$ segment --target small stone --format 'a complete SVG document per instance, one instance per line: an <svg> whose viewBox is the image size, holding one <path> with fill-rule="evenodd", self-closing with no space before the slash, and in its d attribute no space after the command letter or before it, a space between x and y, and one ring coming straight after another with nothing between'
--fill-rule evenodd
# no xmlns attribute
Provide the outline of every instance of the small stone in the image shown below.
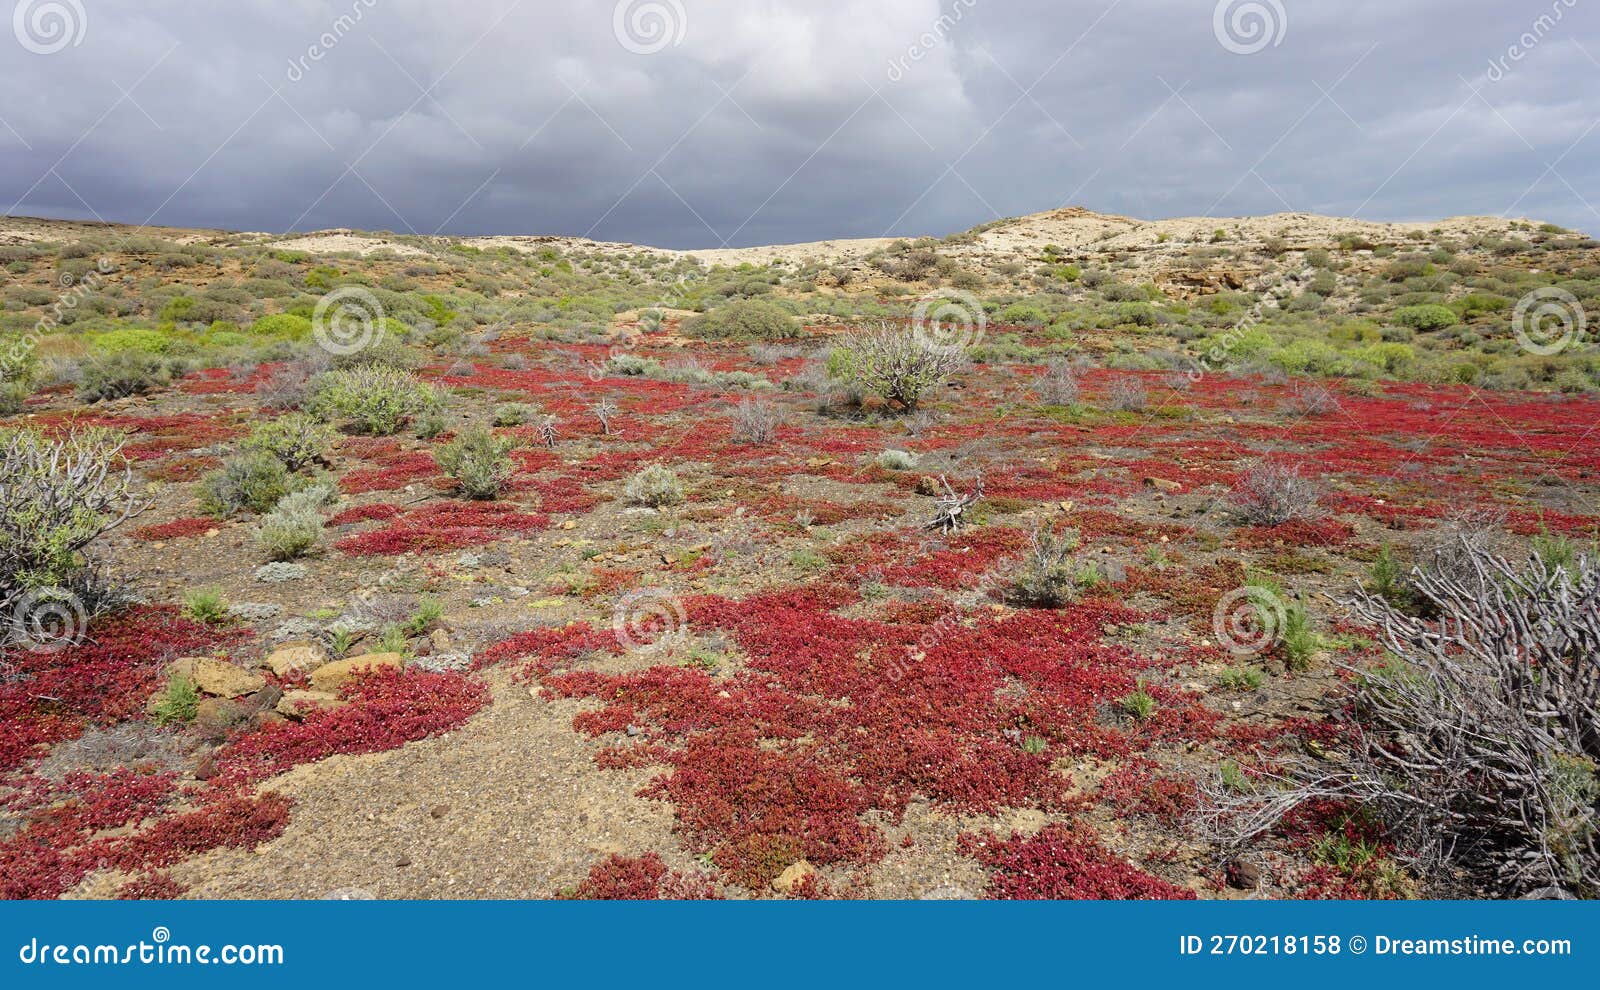
<svg viewBox="0 0 1600 990"><path fill-rule="evenodd" d="M428 638L435 653L448 653L451 649L451 642L447 631L442 628L432 630Z"/></svg>
<svg viewBox="0 0 1600 990"><path fill-rule="evenodd" d="M773 889L780 893L789 894L803 881L808 877L815 875L816 870L806 859L801 859L792 864L782 871L772 882Z"/></svg>
<svg viewBox="0 0 1600 990"><path fill-rule="evenodd" d="M405 854L401 854L395 861L395 866L401 868L410 866L412 861L409 856Z"/></svg>
<svg viewBox="0 0 1600 990"><path fill-rule="evenodd" d="M197 761L193 771L194 778L198 780L209 780L218 775L218 769L212 754L208 752L201 755Z"/></svg>
<svg viewBox="0 0 1600 990"><path fill-rule="evenodd" d="M401 654L392 652L367 654L329 663L312 672L310 679L312 688L319 691L334 692L362 671L381 668L399 670L404 667L405 661Z"/></svg>
<svg viewBox="0 0 1600 990"><path fill-rule="evenodd" d="M1155 477L1145 477L1144 484L1149 487L1166 492L1181 492L1183 487L1180 483L1166 479Z"/></svg>
<svg viewBox="0 0 1600 990"><path fill-rule="evenodd" d="M441 804L433 807L430 811L430 815L435 819L441 819L447 815L450 809L449 804Z"/></svg>
<svg viewBox="0 0 1600 990"><path fill-rule="evenodd" d="M626 726L625 731L629 737L638 737L642 732L642 728L631 724Z"/></svg>
<svg viewBox="0 0 1600 990"><path fill-rule="evenodd" d="M1262 878L1262 871L1256 864L1243 860L1236 859L1228 863L1225 868L1225 873L1229 886L1242 890L1255 890L1259 888Z"/></svg>

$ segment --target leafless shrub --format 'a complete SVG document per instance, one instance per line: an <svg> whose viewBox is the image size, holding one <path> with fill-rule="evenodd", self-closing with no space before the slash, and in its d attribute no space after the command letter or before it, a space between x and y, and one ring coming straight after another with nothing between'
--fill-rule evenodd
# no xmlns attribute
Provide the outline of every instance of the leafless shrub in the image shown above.
<svg viewBox="0 0 1600 990"><path fill-rule="evenodd" d="M1054 608L1065 604L1073 598L1076 590L1074 554L1080 543L1080 536L1074 529L1058 535L1043 526L1032 532L1029 546L1018 562L1016 574L1007 593L1007 598L1015 604L1033 607Z"/></svg>
<svg viewBox="0 0 1600 990"><path fill-rule="evenodd" d="M1070 363L1063 359L1058 358L1050 361L1045 371L1036 382L1035 388L1041 402L1051 405L1067 406L1075 404L1080 397L1081 389L1077 376Z"/></svg>
<svg viewBox="0 0 1600 990"><path fill-rule="evenodd" d="M1296 387L1291 400L1291 408L1303 416L1321 416L1333 414L1341 409L1337 395L1328 387L1315 383L1305 383Z"/></svg>
<svg viewBox="0 0 1600 990"><path fill-rule="evenodd" d="M740 444L766 445L774 440L782 420L781 412L773 404L757 399L745 399L736 408L734 415L733 439Z"/></svg>
<svg viewBox="0 0 1600 990"><path fill-rule="evenodd" d="M983 498L984 484L982 476L978 477L974 490L965 494L958 494L942 474L938 480L944 491L938 496L935 517L927 524L926 528L947 533L954 533L967 523L965 513Z"/></svg>
<svg viewBox="0 0 1600 990"><path fill-rule="evenodd" d="M536 426L538 436L540 444L549 449L555 449L559 438L558 421L554 415L544 415Z"/></svg>
<svg viewBox="0 0 1600 990"><path fill-rule="evenodd" d="M946 380L965 363L961 348L938 342L914 330L881 325L877 328L851 334L842 341L840 347L851 381L908 411L914 411L923 395Z"/></svg>
<svg viewBox="0 0 1600 990"><path fill-rule="evenodd" d="M1231 499L1241 519L1252 525L1273 526L1310 516L1317 508L1319 497L1316 484L1300 474L1300 468L1271 461L1260 461L1242 474L1232 490Z"/></svg>
<svg viewBox="0 0 1600 990"><path fill-rule="evenodd" d="M746 351L753 363L759 366L769 366L801 356L804 352L800 347L778 344L762 343L749 346Z"/></svg>
<svg viewBox="0 0 1600 990"><path fill-rule="evenodd" d="M1359 800L1387 826L1402 856L1423 876L1445 884L1462 870L1474 885L1502 897L1556 892L1600 897L1600 560L1584 556L1563 567L1535 558L1521 571L1496 554L1463 540L1461 550L1471 573L1453 577L1415 568L1411 579L1439 619L1421 619L1397 610L1379 596L1360 590L1350 604L1360 618L1376 627L1393 660L1370 669L1356 670L1356 733L1347 765L1296 768L1288 777L1244 795L1212 793L1205 815L1218 834L1240 841L1259 835L1304 801L1327 797Z"/></svg>
<svg viewBox="0 0 1600 990"><path fill-rule="evenodd" d="M0 645L27 634L15 612L31 597L46 589L58 597L79 586L85 571L80 552L99 536L149 507L151 499L137 490L131 466L120 457L126 438L103 430L86 430L53 441L26 429L0 430L0 614L9 619L0 633ZM72 597L83 605L83 595Z"/></svg>
<svg viewBox="0 0 1600 990"><path fill-rule="evenodd" d="M312 361L291 361L275 369L256 385L255 392L259 403L263 408L284 409L297 409L303 407L311 395L311 379L326 368L326 364Z"/></svg>
<svg viewBox="0 0 1600 990"><path fill-rule="evenodd" d="M593 403L589 408L599 421L604 435L613 435L612 423L619 411L617 405L609 397Z"/></svg>
<svg viewBox="0 0 1600 990"><path fill-rule="evenodd" d="M1143 412L1148 406L1148 395L1142 384L1135 379L1122 379L1112 384L1108 391L1106 403L1109 408L1116 411Z"/></svg>
<svg viewBox="0 0 1600 990"><path fill-rule="evenodd" d="M1419 564L1423 569L1446 578L1463 579L1475 575L1474 558L1495 550L1502 538L1506 519L1505 510L1472 508L1449 513L1423 544L1418 555Z"/></svg>

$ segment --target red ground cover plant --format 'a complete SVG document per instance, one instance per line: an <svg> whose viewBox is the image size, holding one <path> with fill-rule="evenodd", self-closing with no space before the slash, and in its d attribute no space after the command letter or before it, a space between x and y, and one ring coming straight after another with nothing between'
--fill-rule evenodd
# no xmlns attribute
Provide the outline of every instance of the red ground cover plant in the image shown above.
<svg viewBox="0 0 1600 990"><path fill-rule="evenodd" d="M440 472L432 453L423 452L401 452L385 456L379 459L380 466L352 471L342 477L339 482L340 489L347 494L358 494L399 489L413 483L437 476Z"/></svg>
<svg viewBox="0 0 1600 990"><path fill-rule="evenodd" d="M248 848L278 836L287 822L290 800L274 793L253 797L211 790L196 808L167 813L182 801L172 773L149 774L124 767L107 774L69 773L61 782L25 777L5 804L8 811L26 816L25 824L0 843L0 898L57 898L96 869L111 869L146 876L130 885L135 891L154 889L172 895L176 884L149 873L195 854L220 847Z"/></svg>
<svg viewBox="0 0 1600 990"><path fill-rule="evenodd" d="M455 672L433 672L413 670L377 670L351 681L340 693L350 704L309 713L303 721L268 723L256 731L233 740L218 753L217 762L225 780L236 783L256 782L299 765L337 754L369 753L387 750L458 727L488 702L488 690L478 679Z"/></svg>
<svg viewBox="0 0 1600 990"><path fill-rule="evenodd" d="M1073 754L1121 756L1169 733L1204 738L1215 718L1176 692L1162 693L1160 713L1132 731L1102 717L1108 706L1132 689L1150 661L1101 640L1104 626L1135 621L1142 614L1104 600L1087 600L1062 610L1028 610L966 622L960 610L900 607L888 612L900 621L842 616L835 610L858 603L849 589L826 585L776 591L741 600L702 596L685 602L691 628L730 634L748 659L748 669L727 678L666 664L626 675L560 669L589 651L618 652L614 634L581 624L523 634L483 654L482 663L523 660L518 676L540 678L551 696L596 698L602 706L576 715L573 728L592 736L637 732L640 742L599 751L601 766L666 765L642 793L672 802L688 848L711 857L731 881L759 890L800 857L818 865L871 863L885 852L885 840L867 816L875 811L894 821L914 800L928 800L955 812L990 813L1007 806L1065 810L1077 805L1052 761Z"/></svg>
<svg viewBox="0 0 1600 990"><path fill-rule="evenodd" d="M1053 823L1031 837L1015 831L1007 840L968 832L959 841L962 851L992 871L983 896L992 899L1148 899L1175 900L1194 899L1196 894L1140 870L1102 846L1087 827Z"/></svg>
<svg viewBox="0 0 1600 990"><path fill-rule="evenodd" d="M333 527L368 521L388 521L398 516L402 510L397 506L386 503L376 503L348 508L335 515L327 521L326 526Z"/></svg>
<svg viewBox="0 0 1600 990"><path fill-rule="evenodd" d="M670 870L656 853L647 853L641 856L631 857L616 854L593 866L585 880L572 890L557 895L565 899L592 900L696 900L721 899L713 880L698 874L686 874Z"/></svg>
<svg viewBox="0 0 1600 990"><path fill-rule="evenodd" d="M143 541L160 541L200 535L210 530L218 527L218 520L208 517L196 517L175 520L167 523L150 525L133 530L130 535L134 538Z"/></svg>
<svg viewBox="0 0 1600 990"><path fill-rule="evenodd" d="M94 624L84 641L55 652L15 652L3 658L10 667L9 675L0 681L0 772L21 766L42 745L76 737L87 724L117 722L139 712L158 685L160 668L169 660L186 655L205 654L240 641L243 633L218 630L181 618L174 607L139 607Z"/></svg>
<svg viewBox="0 0 1600 990"><path fill-rule="evenodd" d="M384 528L349 536L337 542L336 548L352 556L395 555L410 552L451 550L494 542L509 533L540 529L548 525L548 515L519 511L519 506L497 503L439 502L399 516Z"/></svg>

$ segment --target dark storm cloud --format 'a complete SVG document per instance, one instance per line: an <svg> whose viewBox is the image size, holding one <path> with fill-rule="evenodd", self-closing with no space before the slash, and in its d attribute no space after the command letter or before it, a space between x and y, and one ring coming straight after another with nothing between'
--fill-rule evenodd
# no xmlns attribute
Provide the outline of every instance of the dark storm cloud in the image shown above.
<svg viewBox="0 0 1600 990"><path fill-rule="evenodd" d="M1467 213L1526 215L1600 232L1590 193L1600 188L1600 16L1583 0L1372 0L1225 0L1219 22L1213 0L946 0L727 0L625 0L620 18L614 0L443 4L416 0L149 0L0 0L13 6L13 37L0 36L0 204L16 214L274 230L343 226L429 233L567 233L676 246L720 246L839 237L951 232L993 218L1072 204L1140 216L1257 214L1293 210L1404 220Z"/></svg>

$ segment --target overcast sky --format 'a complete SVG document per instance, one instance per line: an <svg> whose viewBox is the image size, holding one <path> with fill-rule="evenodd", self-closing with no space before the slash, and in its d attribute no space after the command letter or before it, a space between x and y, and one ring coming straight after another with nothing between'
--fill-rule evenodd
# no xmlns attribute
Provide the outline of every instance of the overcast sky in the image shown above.
<svg viewBox="0 0 1600 990"><path fill-rule="evenodd" d="M852 236L943 234L992 219L1072 205L1142 217L1259 214L1295 210L1378 219L1424 219L1465 213L1530 216L1600 234L1600 2L1592 0L1226 0L846 0L14 0L11 37L0 34L0 206L10 214L279 231L345 226L422 233L564 233L677 247L744 245Z"/></svg>

